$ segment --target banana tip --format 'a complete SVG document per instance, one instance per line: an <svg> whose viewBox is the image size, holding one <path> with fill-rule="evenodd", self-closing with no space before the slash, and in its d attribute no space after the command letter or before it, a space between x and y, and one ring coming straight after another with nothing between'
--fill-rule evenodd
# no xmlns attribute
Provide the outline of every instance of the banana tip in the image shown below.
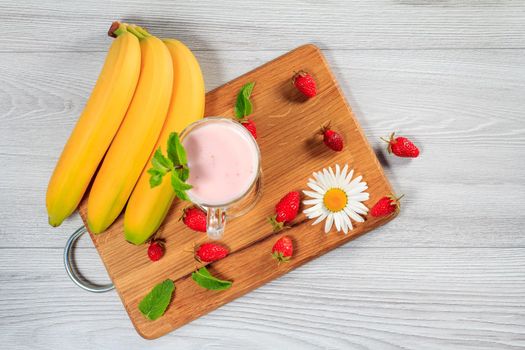
<svg viewBox="0 0 525 350"><path fill-rule="evenodd" d="M59 222L50 217L48 217L48 221L49 225L53 227L57 227L60 226L61 222Z"/></svg>

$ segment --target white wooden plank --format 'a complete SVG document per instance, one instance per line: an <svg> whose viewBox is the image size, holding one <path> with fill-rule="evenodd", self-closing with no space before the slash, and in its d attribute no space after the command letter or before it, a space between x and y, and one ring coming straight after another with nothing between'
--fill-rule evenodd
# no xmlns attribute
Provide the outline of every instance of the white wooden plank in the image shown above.
<svg viewBox="0 0 525 350"><path fill-rule="evenodd" d="M137 0L56 1L52 0L5 1L1 2L0 25L2 32L0 39L0 50L5 52L22 51L70 51L105 50L109 42L104 37L111 22L118 19L137 23L145 26L159 36L175 36L191 44L195 48L207 50L227 50L286 49L307 42L314 42L325 48L355 49L458 48L525 48L525 3L521 0L476 0L433 1L423 0L393 1L386 0L368 1L322 1L292 0L284 2L279 0L255 1L169 1L155 0L146 2Z"/></svg>
<svg viewBox="0 0 525 350"><path fill-rule="evenodd" d="M525 347L525 250L518 249L473 248L469 249L357 248L351 243L283 277L158 340L146 341L136 335L115 292L99 295L84 292L68 280L61 263L61 251L57 249L1 249L2 263L0 270L0 331L3 347L7 349L136 349L153 346L157 349L201 349L205 348L258 349L278 348L295 349L460 349L516 349ZM79 266L91 270L91 277L102 282L106 279L99 259L93 249L82 249L78 254Z"/></svg>
<svg viewBox="0 0 525 350"><path fill-rule="evenodd" d="M420 246L424 247L465 246L525 246L522 228L525 223L525 163L520 160L525 149L524 100L521 95L525 87L525 50L366 51L326 51L327 56L352 106L370 141L384 159L388 175L397 191L406 194L402 215L386 227L359 239L357 244L364 246ZM80 221L75 217L56 230L48 227L44 206L45 189L56 160L78 116L96 78L106 53L50 53L0 54L0 198L0 221L1 247L61 247ZM277 56L280 52L219 52L197 51L209 90ZM379 137L387 135L391 130L398 130L417 140L422 149L422 156L415 161L400 160L385 155Z"/></svg>

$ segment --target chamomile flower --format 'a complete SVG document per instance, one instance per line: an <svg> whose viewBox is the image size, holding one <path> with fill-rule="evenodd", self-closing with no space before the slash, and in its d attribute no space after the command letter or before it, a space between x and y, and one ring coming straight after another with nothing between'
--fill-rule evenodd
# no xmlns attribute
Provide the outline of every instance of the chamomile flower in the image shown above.
<svg viewBox="0 0 525 350"><path fill-rule="evenodd" d="M335 165L335 173L331 167L313 173L313 177L308 180L308 186L312 191L307 190L303 191L305 195L311 198L303 201L304 205L312 205L303 211L306 216L310 219L316 218L312 225L317 224L326 219L324 229L327 234L334 224L337 231L342 231L346 234L353 229L352 220L356 222L364 222L364 218L360 215L367 215L368 209L362 202L369 199L369 194L365 191L368 187L366 182L362 182L362 175L352 179L354 173L353 169L348 172L348 165L345 165L341 171L340 165Z"/></svg>

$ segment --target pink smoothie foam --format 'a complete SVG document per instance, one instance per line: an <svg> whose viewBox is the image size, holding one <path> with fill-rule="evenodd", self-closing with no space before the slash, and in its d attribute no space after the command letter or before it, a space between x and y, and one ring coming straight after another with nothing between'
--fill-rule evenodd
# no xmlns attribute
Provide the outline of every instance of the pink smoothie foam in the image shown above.
<svg viewBox="0 0 525 350"><path fill-rule="evenodd" d="M193 187L188 193L192 201L200 204L219 205L228 203L239 198L250 188L258 173L258 149L250 134L240 125L225 121L214 121L197 126L186 135L182 142L186 150L190 175L188 181Z"/></svg>

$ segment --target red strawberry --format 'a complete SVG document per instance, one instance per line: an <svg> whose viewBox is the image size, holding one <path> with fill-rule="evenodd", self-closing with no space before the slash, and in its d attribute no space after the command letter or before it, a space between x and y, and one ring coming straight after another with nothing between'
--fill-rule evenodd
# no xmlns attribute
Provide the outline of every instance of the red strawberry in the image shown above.
<svg viewBox="0 0 525 350"><path fill-rule="evenodd" d="M191 229L195 231L202 232L206 232L207 216L205 212L200 209L196 207L191 207L185 209L183 213L182 219L185 225Z"/></svg>
<svg viewBox="0 0 525 350"><path fill-rule="evenodd" d="M333 130L330 129L330 123L326 124L328 125L322 127L321 129L321 133L323 136L323 141L326 146L333 150L337 152L342 151L344 144L342 136L337 132Z"/></svg>
<svg viewBox="0 0 525 350"><path fill-rule="evenodd" d="M283 228L285 223L292 221L297 215L299 210L300 202L300 193L297 191L287 193L283 198L282 197L275 207L275 215L269 218L269 220L273 227L274 231L278 231Z"/></svg>
<svg viewBox="0 0 525 350"><path fill-rule="evenodd" d="M156 261L160 260L163 256L165 252L164 245L162 241L157 240L151 242L148 248L148 256L151 261Z"/></svg>
<svg viewBox="0 0 525 350"><path fill-rule="evenodd" d="M279 262L288 262L293 254L293 242L289 236L284 236L277 240L272 249L272 254L273 258Z"/></svg>
<svg viewBox="0 0 525 350"><path fill-rule="evenodd" d="M227 256L229 252L227 248L221 245L214 243L203 243L195 252L196 256L200 261L205 262L211 262L219 260Z"/></svg>
<svg viewBox="0 0 525 350"><path fill-rule="evenodd" d="M255 140L256 139L257 139L256 125L255 125L254 121L250 119L245 119L247 120L241 121L241 122L244 127L251 133Z"/></svg>
<svg viewBox="0 0 525 350"><path fill-rule="evenodd" d="M294 86L304 95L309 98L316 96L317 92L315 80L313 78L310 74L306 72L301 70L293 76L292 81Z"/></svg>
<svg viewBox="0 0 525 350"><path fill-rule="evenodd" d="M419 149L408 139L404 137L394 137L394 133L392 133L389 140L383 139L382 140L388 143L388 152L396 155L400 157L404 157L415 158L419 156Z"/></svg>
<svg viewBox="0 0 525 350"><path fill-rule="evenodd" d="M370 214L374 217L381 217L385 216L390 215L395 212L399 212L400 205L399 201L403 196L403 195L397 198L393 195L389 195L381 198L371 209Z"/></svg>

